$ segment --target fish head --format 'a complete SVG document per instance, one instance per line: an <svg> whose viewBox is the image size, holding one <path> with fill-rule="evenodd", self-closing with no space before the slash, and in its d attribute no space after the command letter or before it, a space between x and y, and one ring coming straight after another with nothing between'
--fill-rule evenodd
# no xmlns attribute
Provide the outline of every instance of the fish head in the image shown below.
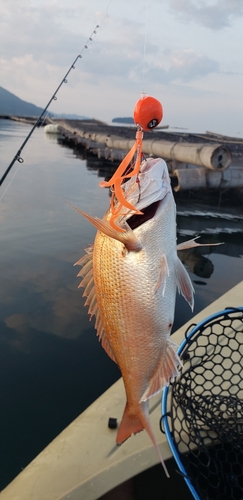
<svg viewBox="0 0 243 500"><path fill-rule="evenodd" d="M114 206L110 206L102 220L96 217L93 217L80 211L99 231L114 240L118 241L124 245L128 251L132 251L139 252L143 247L132 230L140 226L151 219L153 223L160 223L168 211L175 217L175 203L171 188L170 179L166 163L160 158L154 159L150 158L142 162L139 175L133 175L120 187L123 191L123 197L131 207L121 206L117 199ZM115 209L117 221L115 225L111 222L114 217L114 213L112 209Z"/></svg>
<svg viewBox="0 0 243 500"><path fill-rule="evenodd" d="M139 211L144 211L147 207L156 206L156 202L163 201L169 194L173 198L170 179L166 162L160 158L148 158L142 162L140 171L137 177L133 177L123 184L124 195L125 199ZM130 211L124 210L121 218L121 222L135 216L137 219L141 219L142 222L143 215L135 215Z"/></svg>

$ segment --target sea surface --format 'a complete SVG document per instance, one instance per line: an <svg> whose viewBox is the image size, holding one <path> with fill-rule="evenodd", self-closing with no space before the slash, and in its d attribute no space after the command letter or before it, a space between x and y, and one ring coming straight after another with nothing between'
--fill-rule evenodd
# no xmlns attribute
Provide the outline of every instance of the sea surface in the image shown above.
<svg viewBox="0 0 243 500"><path fill-rule="evenodd" d="M76 289L80 281L76 276L79 268L72 266L84 253L84 249L94 240L95 230L86 220L68 205L66 201L93 215L102 216L109 204L109 192L99 187L99 183L105 171L100 162L89 162L79 157L72 150L58 144L57 137L45 134L44 129L39 127L34 133L21 154L25 162L15 164L0 190L0 429L0 490L4 488L43 448L120 376L119 370L102 349L96 337L93 321L89 321L81 290ZM223 242L224 245L180 252L180 257L188 269L195 288L195 314L243 279L243 206L233 210L226 204L213 208L200 203L179 200L178 204L177 230L179 243L199 235L204 243ZM0 177L20 147L32 127L28 125L0 119ZM188 304L179 295L177 299L174 331L193 316Z"/></svg>

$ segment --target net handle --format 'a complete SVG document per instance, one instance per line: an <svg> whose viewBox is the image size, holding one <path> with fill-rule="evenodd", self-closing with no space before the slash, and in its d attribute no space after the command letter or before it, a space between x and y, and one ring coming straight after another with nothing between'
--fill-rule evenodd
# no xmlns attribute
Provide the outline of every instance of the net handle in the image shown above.
<svg viewBox="0 0 243 500"><path fill-rule="evenodd" d="M187 474L185 469L181 461L170 430L168 419L169 415L167 412L167 401L169 389L169 386L167 386L163 389L162 400L162 405L161 407L162 411L162 415L161 419L163 422L164 431L173 456L175 460L178 467L179 471L182 475L191 493L195 500L201 500L190 479L190 478Z"/></svg>

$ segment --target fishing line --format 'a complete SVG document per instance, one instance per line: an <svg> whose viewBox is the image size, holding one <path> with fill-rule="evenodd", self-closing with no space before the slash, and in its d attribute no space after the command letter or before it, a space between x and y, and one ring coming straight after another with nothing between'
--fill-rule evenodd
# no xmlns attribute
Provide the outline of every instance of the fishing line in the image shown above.
<svg viewBox="0 0 243 500"><path fill-rule="evenodd" d="M0 203L8 190L20 167L21 163L20 161L15 171L12 176L12 177L7 185L6 189L5 190L2 194L0 198Z"/></svg>
<svg viewBox="0 0 243 500"><path fill-rule="evenodd" d="M1 186L15 163L17 160L20 164L24 162L24 160L21 156L21 152L30 138L37 126L41 125L43 121L48 108L52 101L57 101L57 94L59 90L63 84L68 82L67 78L72 69L75 69L75 65L79 58L82 58L82 54L88 47L90 43L93 39L92 37L97 33L97 29L101 26L97 25L94 29L80 52L73 62L50 99L40 115L37 119L34 125L27 136L22 144L4 173L0 180L0 186ZM107 11L110 4L112 0L108 3ZM9 184L13 181L14 175ZM5 191L0 200L0 202L2 198L6 191Z"/></svg>
<svg viewBox="0 0 243 500"><path fill-rule="evenodd" d="M111 4L113 0L110 0L107 6L106 11L106 15L104 19L107 19L105 18L109 17L108 12L108 8L109 10L110 4Z"/></svg>
<svg viewBox="0 0 243 500"><path fill-rule="evenodd" d="M148 0L146 0L145 20L144 37L143 57L143 61L142 76L142 94L145 94L145 87L144 89L145 81L145 67L146 59L147 43L147 39L148 21Z"/></svg>

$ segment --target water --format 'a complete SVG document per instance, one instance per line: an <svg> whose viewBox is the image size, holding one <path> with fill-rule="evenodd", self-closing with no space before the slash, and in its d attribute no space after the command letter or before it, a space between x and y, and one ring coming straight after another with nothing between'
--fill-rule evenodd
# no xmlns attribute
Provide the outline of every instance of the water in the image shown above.
<svg viewBox="0 0 243 500"><path fill-rule="evenodd" d="M1 436L0 443L0 489L4 488L47 444L120 376L118 369L104 352L96 338L93 323L89 321L81 290L77 290L77 269L73 265L83 254L83 249L93 241L95 229L67 204L65 200L94 215L102 216L109 203L108 191L98 187L98 176L103 174L96 161L96 169L75 155L72 150L59 146L55 137L45 135L43 129L37 129L23 151L24 163L15 165L1 189L1 195L19 166L17 172L0 203L1 244L0 259L1 284L0 289L0 402L1 406L0 421ZM225 241L224 245L185 252L182 258L190 269L196 292L194 313L199 311L240 281L243 275L243 260L242 207L237 210L237 217L220 219L209 214L205 220L198 208L179 204L178 237L179 241L188 239L201 232L205 241ZM27 125L0 119L0 174L1 176L31 128ZM174 330L192 317L191 309L182 298L178 296Z"/></svg>

